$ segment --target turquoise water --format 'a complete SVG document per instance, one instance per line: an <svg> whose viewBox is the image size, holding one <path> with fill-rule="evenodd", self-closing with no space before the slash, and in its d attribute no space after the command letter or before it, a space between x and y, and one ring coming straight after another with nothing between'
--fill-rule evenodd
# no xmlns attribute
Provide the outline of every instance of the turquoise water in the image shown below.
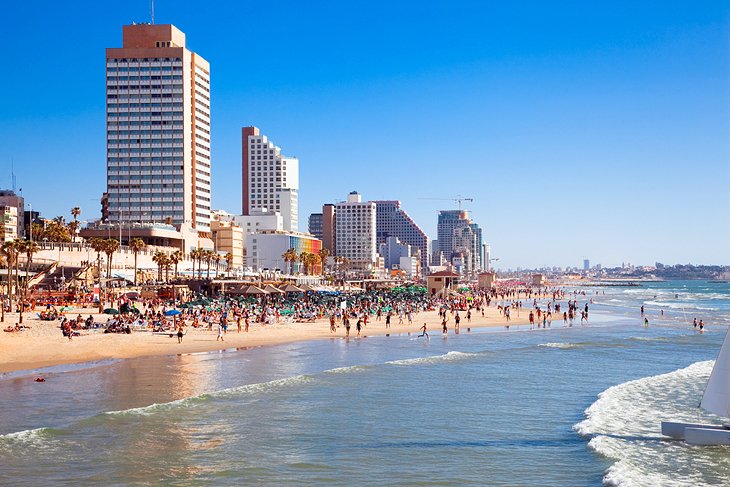
<svg viewBox="0 0 730 487"><path fill-rule="evenodd" d="M556 321L552 329L529 331L519 327L431 337L428 341L408 335L315 341L275 347L100 363L93 366L56 368L45 383L34 383L29 375L17 374L0 378L0 452L5 460L0 479L2 485L93 484L116 485L543 485L723 485L730 482L730 450L724 447L698 449L660 438L659 420L697 419L696 405L724 335L730 304L729 285L677 282L637 288L590 289L581 304L592 298L590 326L566 328ZM686 301L709 326L704 334L696 333L672 304L681 289ZM642 327L637 306L648 301L661 302L657 308L645 303L653 325ZM664 308L664 322L654 315Z"/></svg>

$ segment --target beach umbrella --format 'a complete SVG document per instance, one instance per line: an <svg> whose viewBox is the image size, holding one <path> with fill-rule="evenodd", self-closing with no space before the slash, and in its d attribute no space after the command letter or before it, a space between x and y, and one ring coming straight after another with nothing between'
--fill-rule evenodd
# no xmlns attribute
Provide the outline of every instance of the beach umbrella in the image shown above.
<svg viewBox="0 0 730 487"><path fill-rule="evenodd" d="M112 308L108 308L103 311L104 314L113 315L118 315L119 313L120 312L116 309Z"/></svg>
<svg viewBox="0 0 730 487"><path fill-rule="evenodd" d="M181 311L180 311L176 309L172 309L165 312L165 316L173 316L181 314Z"/></svg>
<svg viewBox="0 0 730 487"><path fill-rule="evenodd" d="M66 306L65 307L61 307L60 311L72 311L73 309L72 307Z"/></svg>

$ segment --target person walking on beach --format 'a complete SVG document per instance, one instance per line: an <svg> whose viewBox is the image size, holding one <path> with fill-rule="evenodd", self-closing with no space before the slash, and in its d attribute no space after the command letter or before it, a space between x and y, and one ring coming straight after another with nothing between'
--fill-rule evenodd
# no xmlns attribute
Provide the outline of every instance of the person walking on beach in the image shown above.
<svg viewBox="0 0 730 487"><path fill-rule="evenodd" d="M534 329L534 315L532 311L529 314L529 320L531 328L532 329Z"/></svg>
<svg viewBox="0 0 730 487"><path fill-rule="evenodd" d="M336 331L336 326L334 314L331 314L330 317L330 332L333 333Z"/></svg>
<svg viewBox="0 0 730 487"><path fill-rule="evenodd" d="M385 324L385 328L390 328L392 312L391 311L387 311L389 312L386 315Z"/></svg>
<svg viewBox="0 0 730 487"><path fill-rule="evenodd" d="M458 310L455 316L455 333L457 333L458 334L460 326L460 321L461 319L459 315Z"/></svg>
<svg viewBox="0 0 730 487"><path fill-rule="evenodd" d="M363 320L359 319L358 320L356 323L357 337L360 337L361 335L362 325L362 321Z"/></svg>
<svg viewBox="0 0 730 487"><path fill-rule="evenodd" d="M244 325L245 326L244 330L247 334L248 330L249 332L250 318L248 314L245 316Z"/></svg>
<svg viewBox="0 0 730 487"><path fill-rule="evenodd" d="M237 327L237 332L240 333L241 331L242 326L242 322L241 315L239 314L236 315Z"/></svg>
<svg viewBox="0 0 730 487"><path fill-rule="evenodd" d="M345 327L346 333L345 337L349 337L350 333L350 329L351 327L349 319L347 315L345 314L343 318L343 323Z"/></svg>
<svg viewBox="0 0 730 487"><path fill-rule="evenodd" d="M216 340L217 341L224 341L223 336L224 330L223 326L219 321L217 331L218 329L218 334Z"/></svg>
<svg viewBox="0 0 730 487"><path fill-rule="evenodd" d="M178 324L178 328L177 333L178 343L182 343L183 335L184 337L183 328L183 324L182 322Z"/></svg>
<svg viewBox="0 0 730 487"><path fill-rule="evenodd" d="M446 335L448 334L447 323L447 319L445 316L442 320L442 332L445 336Z"/></svg>
<svg viewBox="0 0 730 487"><path fill-rule="evenodd" d="M420 329L422 332L422 334L418 336L420 337L424 337L429 338L429 336L426 330L427 330L427 326L425 322L422 327Z"/></svg>

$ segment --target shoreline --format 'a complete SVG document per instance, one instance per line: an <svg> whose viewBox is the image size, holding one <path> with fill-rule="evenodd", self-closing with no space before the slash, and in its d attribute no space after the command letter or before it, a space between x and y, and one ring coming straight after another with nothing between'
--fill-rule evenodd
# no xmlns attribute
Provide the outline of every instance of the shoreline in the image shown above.
<svg viewBox="0 0 730 487"><path fill-rule="evenodd" d="M154 335L146 331L137 331L130 334L105 334L102 329L92 331L84 330L81 335L70 341L60 333L59 321L42 321L33 314L25 314L25 324L30 329L11 333L5 332L0 335L0 374L38 370L58 366L147 357L200 353L263 347L313 340L345 338L345 329L340 323L335 334L330 332L328 318L320 319L310 323L291 323L283 322L272 325L251 324L249 332L238 333L235 323L229 325L224 341L216 341L217 333L206 329L193 329L189 327L181 345L177 343L177 338L166 335ZM363 337L381 337L409 333L420 333L421 326L425 321L430 336L442 335L441 325L436 311L426 311L414 315L413 324L397 324L399 318L394 315L390 329L385 327L385 317L380 321L369 321L363 332ZM474 310L471 323L467 323L465 311L460 313L462 333L466 333L467 328L475 329L504 327L507 322L496 307L487 307L484 318ZM529 310L523 308L520 317L514 310L510 322L511 326L529 325ZM88 309L74 308L67 316L88 315ZM17 313L6 313L5 324L14 324L17 320ZM448 334L454 334L454 319L449 315ZM357 333L353 322L349 338L357 339ZM91 313L99 321L103 321L107 316Z"/></svg>

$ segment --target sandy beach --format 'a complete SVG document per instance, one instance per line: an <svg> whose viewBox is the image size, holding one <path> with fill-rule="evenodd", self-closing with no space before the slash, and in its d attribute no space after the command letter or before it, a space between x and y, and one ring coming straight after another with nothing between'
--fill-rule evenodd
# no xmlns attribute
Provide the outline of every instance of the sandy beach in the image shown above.
<svg viewBox="0 0 730 487"><path fill-rule="evenodd" d="M39 368L62 364L80 363L98 360L212 351L233 348L258 347L307 340L341 338L345 336L344 326L339 326L336 333L330 333L328 319L321 319L311 323L291 323L283 322L273 325L250 324L249 332L237 333L236 324L231 323L223 342L215 340L218 332L188 327L182 343L178 343L177 338L140 331L129 334L105 334L102 330L82 330L81 335L70 341L62 335L58 321L41 321L34 313L24 315L25 324L29 328L19 332L0 332L0 373ZM381 321L369 321L362 336L382 336L388 334L417 333L425 321L430 335L441 335L441 323L436 311L418 313L414 316L413 325L408 325L404 318L404 325L399 325L397 316L393 317L391 327L386 330L384 317ZM496 307L488 307L484 318L473 309L471 323L467 323L465 311L461 313L461 333L468 332L467 328L504 327L507 322ZM510 325L527 324L529 311L522 310L520 317L513 310ZM90 314L91 308L77 308L65 314L70 318L81 314L84 318ZM6 313L3 328L18 322L16 313ZM97 322L105 322L108 316L92 313ZM454 333L452 316L448 325L450 334ZM352 321L351 338L355 338L357 334Z"/></svg>

